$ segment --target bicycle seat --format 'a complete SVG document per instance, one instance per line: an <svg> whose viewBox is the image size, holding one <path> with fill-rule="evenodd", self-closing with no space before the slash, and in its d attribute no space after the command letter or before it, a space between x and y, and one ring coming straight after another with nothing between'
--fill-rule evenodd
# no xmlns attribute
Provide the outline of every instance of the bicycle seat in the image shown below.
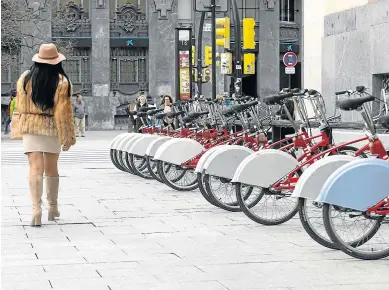
<svg viewBox="0 0 389 290"><path fill-rule="evenodd" d="M356 91L361 93L365 91L366 87L365 89L365 86L357 86L356 89Z"/></svg>
<svg viewBox="0 0 389 290"><path fill-rule="evenodd" d="M162 119L168 114L164 113L158 113L160 114L156 114L155 117L157 119Z"/></svg>
<svg viewBox="0 0 389 290"><path fill-rule="evenodd" d="M183 111L177 111L179 112L175 112L167 113L167 117L174 118L180 115L184 115L186 113Z"/></svg>
<svg viewBox="0 0 389 290"><path fill-rule="evenodd" d="M165 110L162 108L160 109L152 110L147 112L148 115L151 116L152 116Z"/></svg>
<svg viewBox="0 0 389 290"><path fill-rule="evenodd" d="M145 112L156 109L155 107L141 107L139 111L141 112Z"/></svg>
<svg viewBox="0 0 389 290"><path fill-rule="evenodd" d="M137 115L139 117L145 117L147 114L147 112L138 112Z"/></svg>
<svg viewBox="0 0 389 290"><path fill-rule="evenodd" d="M284 93L286 94L276 95L264 97L263 101L267 104L270 105L274 105L279 103L283 100L288 98L293 97L293 93Z"/></svg>
<svg viewBox="0 0 389 290"><path fill-rule="evenodd" d="M257 105L258 103L258 101L254 101L252 102L246 103L233 106L232 109L234 112L239 113L244 111L248 109L253 106Z"/></svg>
<svg viewBox="0 0 389 290"><path fill-rule="evenodd" d="M378 119L378 123L382 125L384 128L389 129L389 115L384 115L386 116L383 116Z"/></svg>
<svg viewBox="0 0 389 290"><path fill-rule="evenodd" d="M201 117L201 116L209 114L209 112L208 111L204 111L202 112L193 112L188 114L188 117L192 119L195 119Z"/></svg>
<svg viewBox="0 0 389 290"><path fill-rule="evenodd" d="M341 110L348 111L355 110L367 102L373 101L376 98L373 96L367 96L365 97L349 99L345 99L338 102L338 106Z"/></svg>

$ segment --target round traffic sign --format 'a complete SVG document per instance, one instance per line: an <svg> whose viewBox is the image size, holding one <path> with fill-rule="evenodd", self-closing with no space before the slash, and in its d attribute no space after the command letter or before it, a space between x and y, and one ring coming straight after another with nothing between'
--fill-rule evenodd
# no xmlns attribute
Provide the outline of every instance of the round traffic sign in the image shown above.
<svg viewBox="0 0 389 290"><path fill-rule="evenodd" d="M283 59L284 65L288 67L295 67L297 65L298 59L297 55L293 52L288 52L284 54Z"/></svg>

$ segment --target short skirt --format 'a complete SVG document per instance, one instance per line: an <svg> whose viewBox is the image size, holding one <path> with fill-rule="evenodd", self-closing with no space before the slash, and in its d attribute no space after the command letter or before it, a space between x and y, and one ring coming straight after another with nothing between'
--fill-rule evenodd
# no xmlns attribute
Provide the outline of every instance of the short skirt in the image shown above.
<svg viewBox="0 0 389 290"><path fill-rule="evenodd" d="M57 153L57 154L61 152L61 146L58 141L58 137L54 136L49 136L30 134L23 134L23 138L24 152L26 154L33 152L55 153Z"/></svg>

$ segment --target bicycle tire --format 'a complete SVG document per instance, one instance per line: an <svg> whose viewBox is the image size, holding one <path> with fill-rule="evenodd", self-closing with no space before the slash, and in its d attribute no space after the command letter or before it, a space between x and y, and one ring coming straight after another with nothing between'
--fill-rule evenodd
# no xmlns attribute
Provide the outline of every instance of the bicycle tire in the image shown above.
<svg viewBox="0 0 389 290"><path fill-rule="evenodd" d="M389 247L385 250L379 253L370 253L364 252L366 253L359 252L357 247L355 247L355 243L348 243L343 241L337 234L335 229L334 229L331 217L331 206L333 205L328 204L324 204L323 211L323 215L324 223L327 233L331 239L337 246L341 250L346 254L355 258L366 260L376 260L388 257L389 255ZM380 230L381 224L384 220L384 216L380 219L376 220L376 224L372 231L368 234L367 239L369 240ZM365 239L362 236L359 240Z"/></svg>
<svg viewBox="0 0 389 290"><path fill-rule="evenodd" d="M210 203L212 205L217 207L217 206L210 198L205 188L204 180L203 179L204 175L201 173L197 173L197 177L198 187L200 191L200 192L206 201Z"/></svg>
<svg viewBox="0 0 389 290"><path fill-rule="evenodd" d="M198 185L197 178L191 183L186 186L181 186L176 184L176 182L177 182L186 176L187 170L183 170L183 174L182 174L180 179L174 178L176 179L171 180L166 176L164 168L165 166L165 162L163 161L158 161L158 174L164 182L167 185L173 189L177 190L178 191L191 191L198 188Z"/></svg>
<svg viewBox="0 0 389 290"><path fill-rule="evenodd" d="M242 185L241 183L235 183L235 187L237 199L242 210L245 215L255 222L266 226L272 226L282 224L288 221L294 217L298 212L298 204L297 200L296 203L292 210L284 217L279 219L267 219L259 217L251 212L250 209L253 207L247 207L246 203L242 195L241 189ZM261 188L261 193L259 196L262 198L258 200L258 202L265 196L265 192L270 190L266 188Z"/></svg>
<svg viewBox="0 0 389 290"><path fill-rule="evenodd" d="M162 179L160 178L158 174L158 170L156 160L155 162L151 156L146 156L147 167L151 176L156 180L162 183L164 183ZM151 162L155 163L156 171L156 173L154 170L151 164L153 163Z"/></svg>
<svg viewBox="0 0 389 290"><path fill-rule="evenodd" d="M143 160L142 166L141 165L139 169L137 165L136 166L135 160L135 155L133 154L129 154L129 159L131 166L133 169L135 174L141 177L150 180L155 178L150 174L148 169L147 166L146 159L145 157L137 156L136 157L138 158L142 158ZM144 172L145 171L149 174L145 174ZM144 168L142 168L143 165ZM145 170L146 169L148 170Z"/></svg>

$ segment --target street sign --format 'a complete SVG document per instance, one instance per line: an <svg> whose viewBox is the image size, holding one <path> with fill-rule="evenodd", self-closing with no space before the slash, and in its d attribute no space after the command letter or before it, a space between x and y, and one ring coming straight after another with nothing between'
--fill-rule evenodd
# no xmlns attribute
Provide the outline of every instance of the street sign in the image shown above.
<svg viewBox="0 0 389 290"><path fill-rule="evenodd" d="M195 3L195 10L198 12L211 12L211 0L196 0ZM226 0L215 0L216 4L216 12L227 12L228 10L228 1Z"/></svg>
<svg viewBox="0 0 389 290"><path fill-rule="evenodd" d="M284 54L283 61L285 66L288 67L294 67L296 66L298 62L298 58L296 54L293 52L288 52Z"/></svg>
<svg viewBox="0 0 389 290"><path fill-rule="evenodd" d="M295 74L295 67L287 67L289 66L285 67L285 74Z"/></svg>

